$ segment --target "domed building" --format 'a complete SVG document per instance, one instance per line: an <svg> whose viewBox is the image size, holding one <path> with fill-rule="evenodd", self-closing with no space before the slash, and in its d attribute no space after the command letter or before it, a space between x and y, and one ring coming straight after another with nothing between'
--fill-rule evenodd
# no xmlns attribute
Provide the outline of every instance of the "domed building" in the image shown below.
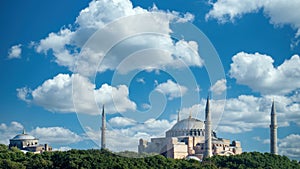
<svg viewBox="0 0 300 169"><path fill-rule="evenodd" d="M42 145L38 143L39 141L39 139L35 138L35 137L25 133L25 130L23 130L23 133L17 135L11 139L10 140L9 148L14 147L16 147L21 150L25 152L29 152L40 153L46 151L50 151L53 149L47 144Z"/></svg>
<svg viewBox="0 0 300 169"><path fill-rule="evenodd" d="M207 99L206 110L206 115L205 122L190 116L186 119L180 120L178 119L176 124L169 130L165 134L166 136L162 138L151 138L150 142L144 139L140 139L138 147L138 153L155 153L164 155L164 156L176 159L179 159L191 157L201 159L204 157L210 157L213 155L233 155L242 153L242 149L241 145L239 141L232 141L231 143L229 139L219 138L217 137L216 133L211 131L211 124L209 108L209 99Z"/></svg>
<svg viewBox="0 0 300 169"><path fill-rule="evenodd" d="M184 119L180 121L178 119L178 121L171 129L166 132L166 137L172 137L189 136L187 135L194 136L204 136L205 124L200 120L193 118L189 117L188 119Z"/></svg>

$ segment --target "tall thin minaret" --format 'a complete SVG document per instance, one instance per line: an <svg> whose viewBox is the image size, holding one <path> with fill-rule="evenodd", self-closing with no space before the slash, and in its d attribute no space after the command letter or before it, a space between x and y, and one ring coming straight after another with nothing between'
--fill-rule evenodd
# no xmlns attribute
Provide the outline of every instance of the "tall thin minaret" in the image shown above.
<svg viewBox="0 0 300 169"><path fill-rule="evenodd" d="M204 121L205 125L205 148L204 157L211 157L212 155L212 141L211 134L212 136L211 131L211 116L209 108L209 97L208 95L207 99L205 111L205 123Z"/></svg>
<svg viewBox="0 0 300 169"><path fill-rule="evenodd" d="M180 120L180 112L181 111L177 110L177 122L181 121Z"/></svg>
<svg viewBox="0 0 300 169"><path fill-rule="evenodd" d="M277 121L275 107L274 99L272 103L271 113L271 117L270 134L270 153L273 154L277 154Z"/></svg>
<svg viewBox="0 0 300 169"><path fill-rule="evenodd" d="M101 135L101 149L105 149L106 147L106 140L105 136L106 126L106 121L104 109L104 105L103 104L102 111L102 120Z"/></svg>

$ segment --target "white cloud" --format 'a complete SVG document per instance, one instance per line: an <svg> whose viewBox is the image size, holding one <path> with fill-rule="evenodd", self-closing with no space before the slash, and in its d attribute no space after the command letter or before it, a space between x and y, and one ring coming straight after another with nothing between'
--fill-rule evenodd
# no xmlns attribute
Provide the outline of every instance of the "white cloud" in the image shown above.
<svg viewBox="0 0 300 169"><path fill-rule="evenodd" d="M136 104L129 99L128 96L129 92L127 86L121 85L114 87L104 84L98 89L95 89L95 85L91 83L88 79L77 74L70 75L66 74L59 74L52 79L47 80L40 86L33 90L25 88L17 89L18 93L18 97L28 103L32 103L41 106L50 111L59 112L73 112L89 114L99 114L98 106L96 105L102 106L104 103L108 113L123 112L136 109Z"/></svg>
<svg viewBox="0 0 300 169"><path fill-rule="evenodd" d="M300 160L300 144L299 139L300 141L300 135L298 134L290 134L284 138L279 140L278 151L279 149L279 154L288 156L289 157L292 159Z"/></svg>
<svg viewBox="0 0 300 169"><path fill-rule="evenodd" d="M61 144L59 145L74 143L82 141L82 139L80 136L73 132L68 129L61 127L37 127L28 133L39 139L41 143L47 143L54 144L52 143Z"/></svg>
<svg viewBox="0 0 300 169"><path fill-rule="evenodd" d="M64 147L57 148L53 148L52 151L68 151L72 149L73 148L66 146L62 146Z"/></svg>
<svg viewBox="0 0 300 169"><path fill-rule="evenodd" d="M214 94L219 95L223 93L227 88L226 83L226 79L220 79L222 80L218 80L210 89Z"/></svg>
<svg viewBox="0 0 300 169"><path fill-rule="evenodd" d="M298 8L300 5L300 1L296 0L287 1L281 0L245 0L241 1L231 0L218 0L212 4L213 8L206 14L206 19L214 18L221 22L227 22L228 20L232 22L237 18L238 18L245 14L257 12L258 10L262 9L266 17L270 19L270 23L277 25L283 25L287 24L291 26L298 31L295 35L296 39L300 34L300 21L298 16L300 16L300 12Z"/></svg>
<svg viewBox="0 0 300 169"><path fill-rule="evenodd" d="M262 143L265 144L270 144L270 139L266 139L262 140Z"/></svg>
<svg viewBox="0 0 300 169"><path fill-rule="evenodd" d="M144 109L146 109L146 110L151 108L151 105L147 104L148 103L144 103L140 106Z"/></svg>
<svg viewBox="0 0 300 169"><path fill-rule="evenodd" d="M0 138L0 142L1 144L5 144L8 145L9 143L9 139L10 139L17 135L17 134L21 134L23 129L24 129L23 125L22 124L18 122L13 121L8 125L4 123L1 123L0 126L0 133L1 137Z"/></svg>
<svg viewBox="0 0 300 169"><path fill-rule="evenodd" d="M21 58L22 49L21 48L22 45L20 44L16 45L15 45L11 47L8 53L8 59Z"/></svg>
<svg viewBox="0 0 300 169"><path fill-rule="evenodd" d="M168 96L168 99L171 100L175 98L181 97L186 93L188 89L184 86L182 86L176 83L169 79L168 81L167 79L167 82L159 84L155 89L155 90L160 92Z"/></svg>
<svg viewBox="0 0 300 169"><path fill-rule="evenodd" d="M298 89L299 89L300 83L299 79L300 77L300 59L298 55L293 55L290 59L286 60L280 65L278 67L274 67L273 63L274 61L270 56L257 53L251 54L240 52L232 57L232 62L231 67L229 72L231 77L236 79L239 84L247 85L255 91L257 91L263 94L287 94Z"/></svg>
<svg viewBox="0 0 300 169"><path fill-rule="evenodd" d="M134 69L163 68L166 66L178 66L178 62L184 61L186 65L193 66L202 66L203 62L199 56L197 51L198 47L197 43L193 41L188 42L183 40L177 42L173 42L169 34L171 33L170 22L185 22L193 20L193 15L189 13L183 14L176 12L166 12L158 10L155 6L152 9L146 10L139 7L133 7L132 3L128 0L116 0L112 1L100 0L94 0L90 2L89 6L81 11L74 24L74 26L64 27L57 33L50 33L46 38L41 40L36 46L36 51L46 53L50 50L52 51L56 62L60 65L68 67L72 71L85 76L90 76L97 71L103 72L109 69L113 70L117 68L120 63L130 54L135 51L151 48L158 48L170 52L160 52L160 57L145 57L125 65L120 73L126 73ZM85 43L92 34L98 30L105 27L108 23L112 23L116 26L104 31L103 36L99 37L93 35L96 40L93 42L90 41L88 46L84 51L82 48ZM106 47L110 48L109 43L114 40L119 42L111 52L109 56L104 58ZM142 35L133 37L132 34L139 31L148 32L154 32L167 36L151 35ZM119 18L136 15L136 18L130 18L124 23L122 21L113 23ZM147 14L146 18L137 14ZM103 63L98 67L100 60ZM97 45L101 42L101 46ZM103 38L105 40L102 44Z"/></svg>
<svg viewBox="0 0 300 169"><path fill-rule="evenodd" d="M204 115L205 105L205 101L202 99L200 104L196 104L192 106L187 108L183 108L181 109L179 115L180 113L180 120L188 118L190 114L193 117L200 119L204 121ZM176 117L177 119L177 114ZM204 104L204 108L203 106Z"/></svg>
<svg viewBox="0 0 300 169"><path fill-rule="evenodd" d="M133 120L125 117L115 117L113 118L112 118L108 121L109 123L112 127L123 127L130 126L135 124L137 123Z"/></svg>
<svg viewBox="0 0 300 169"><path fill-rule="evenodd" d="M137 151L138 144L140 138L147 139L150 141L150 138L155 137L164 137L165 133L165 131L169 129L174 125L176 121L169 122L168 120L160 120L150 119L143 123L137 123L134 125L130 126L127 128L117 129L113 129L107 130L106 135L106 142L108 149L118 152L127 150L132 151ZM93 140L98 143L98 140L100 140L100 131L98 130L94 130L90 127L86 127L86 134Z"/></svg>
<svg viewBox="0 0 300 169"><path fill-rule="evenodd" d="M37 46L36 47L36 51L40 53L40 52L44 52L46 54L48 50L52 50L54 55L56 56L56 60L55 61L60 65L65 66L74 65L74 58L70 52L66 49L66 45L71 43L71 39L73 35L74 37L74 32L70 31L68 28L64 28L57 33L50 33L47 38L41 40Z"/></svg>
<svg viewBox="0 0 300 169"><path fill-rule="evenodd" d="M135 80L139 83L145 84L146 83L144 79L145 78L138 78Z"/></svg>
<svg viewBox="0 0 300 169"><path fill-rule="evenodd" d="M197 84L197 86L195 90L196 92L200 92L201 91L201 87Z"/></svg>
<svg viewBox="0 0 300 169"><path fill-rule="evenodd" d="M279 127L288 126L292 122L297 123L295 124L300 125L300 113L299 115L300 110L299 101L298 102L292 97L269 95L261 97L257 97L249 95L242 95L237 98L231 98L226 100L224 111L220 105L225 102L222 100L210 100L210 110L212 114L213 127L217 129L217 131L221 132L230 133L238 133L250 131L256 128L268 128L270 124L270 116L272 99L274 98L276 107L277 114L277 118ZM200 103L187 108L183 108L180 112L181 119L187 118L190 112L192 113L192 116L202 120L204 120L204 115L206 100L202 99Z"/></svg>
<svg viewBox="0 0 300 169"><path fill-rule="evenodd" d="M30 131L26 131L26 133L38 138L41 144L46 143L50 143L50 144L54 143L62 145L65 144L75 143L81 141L82 141L82 137L73 132L68 129L60 127L36 127L36 128ZM9 139L11 139L15 136L22 133L24 128L22 124L18 122L13 121L8 125L4 124L6 123L1 123L0 126L0 135L1 135L0 139L0 143L8 145L9 143Z"/></svg>
<svg viewBox="0 0 300 169"><path fill-rule="evenodd" d="M32 89L26 88L28 87L25 87L16 89L17 91L17 97L22 100L28 103L29 101L27 98L29 97L29 93L33 92L30 90Z"/></svg>
<svg viewBox="0 0 300 169"><path fill-rule="evenodd" d="M258 136L254 136L256 137L252 137L252 139L262 143L265 144L270 144L270 139L262 139Z"/></svg>

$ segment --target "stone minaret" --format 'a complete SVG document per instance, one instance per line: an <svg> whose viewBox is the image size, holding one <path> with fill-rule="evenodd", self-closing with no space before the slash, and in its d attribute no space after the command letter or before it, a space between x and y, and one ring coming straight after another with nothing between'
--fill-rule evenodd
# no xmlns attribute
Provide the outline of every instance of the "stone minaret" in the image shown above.
<svg viewBox="0 0 300 169"><path fill-rule="evenodd" d="M275 104L273 100L271 111L271 117L270 134L270 153L273 154L277 154L277 119L276 117Z"/></svg>
<svg viewBox="0 0 300 169"><path fill-rule="evenodd" d="M205 111L205 123L204 121L205 125L205 148L204 157L211 157L212 155L212 141L211 134L212 136L211 131L211 116L209 108L209 97L207 97L207 99Z"/></svg>
<svg viewBox="0 0 300 169"><path fill-rule="evenodd" d="M106 140L105 136L106 126L106 121L104 109L104 105L103 104L102 113L102 120L101 135L101 149L105 149L106 147Z"/></svg>

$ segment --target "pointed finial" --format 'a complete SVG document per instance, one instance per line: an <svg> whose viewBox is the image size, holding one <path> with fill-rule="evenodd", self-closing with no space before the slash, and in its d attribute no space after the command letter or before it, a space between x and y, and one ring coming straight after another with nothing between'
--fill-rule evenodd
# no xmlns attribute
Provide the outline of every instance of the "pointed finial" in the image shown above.
<svg viewBox="0 0 300 169"><path fill-rule="evenodd" d="M181 111L177 110L177 122L181 121L180 120L180 112Z"/></svg>
<svg viewBox="0 0 300 169"><path fill-rule="evenodd" d="M23 133L21 134L26 134L25 129L24 127L23 129Z"/></svg>
<svg viewBox="0 0 300 169"><path fill-rule="evenodd" d="M271 114L275 114L275 103L273 98L271 110Z"/></svg>
<svg viewBox="0 0 300 169"><path fill-rule="evenodd" d="M104 105L103 103L102 110L102 115L104 115Z"/></svg>
<svg viewBox="0 0 300 169"><path fill-rule="evenodd" d="M209 93L207 97L206 107L206 111L209 111L209 101L210 97L209 99Z"/></svg>

